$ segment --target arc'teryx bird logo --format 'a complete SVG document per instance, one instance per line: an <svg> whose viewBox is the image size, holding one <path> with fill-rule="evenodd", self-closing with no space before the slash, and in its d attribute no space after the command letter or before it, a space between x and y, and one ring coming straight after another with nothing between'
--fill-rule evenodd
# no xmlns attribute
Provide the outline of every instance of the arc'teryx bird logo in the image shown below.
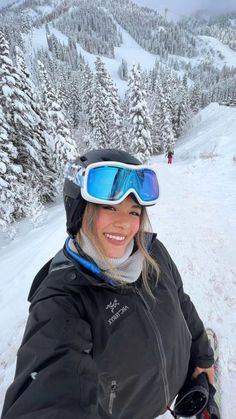
<svg viewBox="0 0 236 419"><path fill-rule="evenodd" d="M109 325L110 325L113 323L123 315L129 308L127 305L125 305L121 307L115 312L115 310L120 304L116 298L108 304L105 309L111 311L112 316L107 320Z"/></svg>
<svg viewBox="0 0 236 419"><path fill-rule="evenodd" d="M121 304L117 301L116 297L113 302L111 302L106 306L106 310L110 309L113 314L115 309L115 308Z"/></svg>

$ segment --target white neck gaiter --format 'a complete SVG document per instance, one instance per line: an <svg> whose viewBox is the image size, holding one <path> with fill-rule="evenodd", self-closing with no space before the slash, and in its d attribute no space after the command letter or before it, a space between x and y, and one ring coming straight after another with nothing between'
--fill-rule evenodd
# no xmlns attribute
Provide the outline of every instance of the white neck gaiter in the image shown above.
<svg viewBox="0 0 236 419"><path fill-rule="evenodd" d="M109 275L110 266L113 266L118 272L122 281L129 283L135 282L139 277L142 271L144 257L139 250L135 251L132 255L134 244L134 240L131 241L126 248L125 252L123 256L119 258L107 258L108 263L102 259L94 247L94 246L90 240L80 228L80 233L81 241L80 246L84 253L88 255L96 264L99 268L103 270L108 277ZM71 249L75 252L77 252L74 244L72 240L70 240L69 245Z"/></svg>

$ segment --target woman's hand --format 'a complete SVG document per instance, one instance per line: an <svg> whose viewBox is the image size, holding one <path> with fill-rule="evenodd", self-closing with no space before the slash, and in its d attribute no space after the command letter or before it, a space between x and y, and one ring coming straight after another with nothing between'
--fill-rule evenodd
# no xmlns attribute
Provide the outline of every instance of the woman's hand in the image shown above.
<svg viewBox="0 0 236 419"><path fill-rule="evenodd" d="M208 382L213 385L214 383L214 366L208 368L204 368L196 367L192 375L193 380L194 379L203 372L207 375Z"/></svg>

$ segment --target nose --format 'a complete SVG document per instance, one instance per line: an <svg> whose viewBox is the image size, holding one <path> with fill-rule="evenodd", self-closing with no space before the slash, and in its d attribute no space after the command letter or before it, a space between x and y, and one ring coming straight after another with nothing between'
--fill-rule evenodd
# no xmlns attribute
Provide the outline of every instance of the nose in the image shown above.
<svg viewBox="0 0 236 419"><path fill-rule="evenodd" d="M128 229L130 225L129 219L128 215L127 215L123 213L118 213L120 214L116 214L116 216L114 220L113 219L114 226L124 229Z"/></svg>

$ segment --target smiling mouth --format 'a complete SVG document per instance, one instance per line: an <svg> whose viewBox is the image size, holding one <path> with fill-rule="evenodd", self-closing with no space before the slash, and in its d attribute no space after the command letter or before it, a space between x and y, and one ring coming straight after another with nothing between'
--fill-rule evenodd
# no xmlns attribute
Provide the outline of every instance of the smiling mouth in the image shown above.
<svg viewBox="0 0 236 419"><path fill-rule="evenodd" d="M113 242L117 244L123 244L124 240L125 242L126 236L117 235L106 233L104 233L104 236L111 242Z"/></svg>

